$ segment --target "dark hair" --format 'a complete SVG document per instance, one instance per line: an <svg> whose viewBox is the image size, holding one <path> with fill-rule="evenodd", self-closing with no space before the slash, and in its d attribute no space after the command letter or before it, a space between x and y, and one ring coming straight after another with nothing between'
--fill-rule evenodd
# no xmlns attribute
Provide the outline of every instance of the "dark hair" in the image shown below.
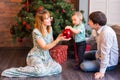
<svg viewBox="0 0 120 80"><path fill-rule="evenodd" d="M92 20L92 21L95 25L97 22L100 26L104 26L107 22L107 18L106 18L105 14L100 11L94 11L96 12L92 12L89 16L89 19Z"/></svg>

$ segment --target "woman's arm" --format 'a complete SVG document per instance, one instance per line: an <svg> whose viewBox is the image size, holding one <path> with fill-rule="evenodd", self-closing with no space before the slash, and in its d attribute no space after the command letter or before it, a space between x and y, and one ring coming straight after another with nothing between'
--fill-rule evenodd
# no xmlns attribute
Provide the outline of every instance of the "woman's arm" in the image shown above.
<svg viewBox="0 0 120 80"><path fill-rule="evenodd" d="M52 48L57 44L58 44L59 41L67 41L71 39L69 38L70 39L65 39L64 35L63 37L62 34L59 34L57 38L53 41L51 43L47 44L46 43L43 39L37 39L37 41L40 47L44 50L48 50Z"/></svg>

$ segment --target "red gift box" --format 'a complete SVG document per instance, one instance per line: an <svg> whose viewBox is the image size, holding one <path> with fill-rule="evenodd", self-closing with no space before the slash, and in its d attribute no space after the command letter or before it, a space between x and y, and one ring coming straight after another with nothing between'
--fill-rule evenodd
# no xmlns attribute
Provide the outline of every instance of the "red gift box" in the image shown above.
<svg viewBox="0 0 120 80"><path fill-rule="evenodd" d="M86 46L86 51L90 51L91 46L88 44Z"/></svg>
<svg viewBox="0 0 120 80"><path fill-rule="evenodd" d="M68 46L66 45L58 45L56 46L51 49L50 50L50 54L53 59L57 62L61 64L67 60L67 52Z"/></svg>

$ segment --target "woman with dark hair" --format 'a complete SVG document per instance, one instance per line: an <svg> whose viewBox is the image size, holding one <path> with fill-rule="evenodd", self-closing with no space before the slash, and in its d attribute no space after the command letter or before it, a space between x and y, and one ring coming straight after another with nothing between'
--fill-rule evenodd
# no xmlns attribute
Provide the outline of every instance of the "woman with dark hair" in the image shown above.
<svg viewBox="0 0 120 80"><path fill-rule="evenodd" d="M41 10L36 13L35 19L35 23L34 28L32 33L33 41L33 48L32 48L27 56L27 66L23 67L15 68L5 69L7 70L3 71L1 75L3 76L10 77L36 77L47 76L55 74L61 73L62 69L61 65L52 59L49 52L49 49L53 48L59 41L66 41L71 40L69 39L71 38L67 39L61 34L59 34L57 38L54 41L53 38L53 33L51 25L51 20L49 12L46 10Z"/></svg>
<svg viewBox="0 0 120 80"><path fill-rule="evenodd" d="M96 31L96 35L97 33L95 40L96 38L97 47L97 51L94 53L90 53L88 52L89 53L85 54L84 58L86 59L83 63L82 62L80 66L82 70L87 72L92 71L92 72L96 71L95 76L94 74L95 78L95 79L99 79L104 77L106 71L113 70L115 69L118 63L118 56L119 58L118 49L118 44L116 34L112 28L106 25L107 21L107 19L104 13L100 12L101 11L97 11L95 12L94 12L89 15L89 19L88 23L91 29L95 29Z"/></svg>

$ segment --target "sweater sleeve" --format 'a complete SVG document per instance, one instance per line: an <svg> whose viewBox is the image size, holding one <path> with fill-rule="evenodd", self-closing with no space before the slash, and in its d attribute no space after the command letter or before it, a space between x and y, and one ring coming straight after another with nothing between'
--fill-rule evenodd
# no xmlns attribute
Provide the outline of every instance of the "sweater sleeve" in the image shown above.
<svg viewBox="0 0 120 80"><path fill-rule="evenodd" d="M106 70L108 66L110 57L110 50L112 46L112 39L113 41L111 34L110 36L110 32L107 31L103 32L100 36L100 42L99 40L100 44L99 43L100 48L99 51L100 49L100 61L101 59L100 66L100 72L105 73Z"/></svg>

